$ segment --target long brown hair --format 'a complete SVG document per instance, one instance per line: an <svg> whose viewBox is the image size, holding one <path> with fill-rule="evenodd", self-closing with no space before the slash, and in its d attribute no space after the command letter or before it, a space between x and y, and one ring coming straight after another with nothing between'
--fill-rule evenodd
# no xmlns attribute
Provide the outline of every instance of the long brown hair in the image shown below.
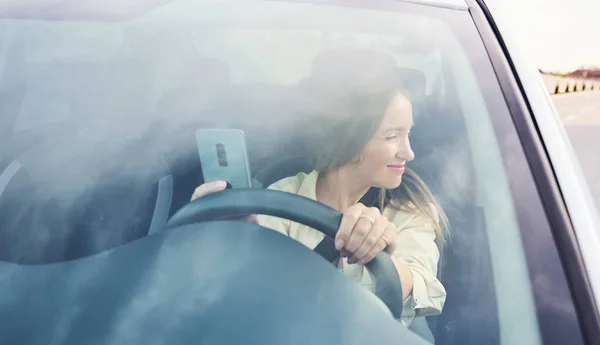
<svg viewBox="0 0 600 345"><path fill-rule="evenodd" d="M309 93L310 105L306 119L311 122L306 125L310 130L306 139L306 146L314 169L320 172L326 172L336 170L349 163L359 163L362 150L376 132L392 99L398 95L404 95L410 102L410 97L397 82L390 82L389 74L382 78L374 78L372 73L368 78L360 78L360 70L356 70L357 62L350 64L353 70L345 73L352 73L354 78L342 73L344 82L338 81L331 74L325 79L309 80L303 85L304 91ZM411 169L407 168L399 187L389 190L372 188L368 193L373 202L371 206L376 205L382 212L385 207L391 207L397 210L414 212L425 216L433 226L438 239L443 239L448 226L448 220L444 212L425 182ZM338 63L336 69L343 72Z"/></svg>

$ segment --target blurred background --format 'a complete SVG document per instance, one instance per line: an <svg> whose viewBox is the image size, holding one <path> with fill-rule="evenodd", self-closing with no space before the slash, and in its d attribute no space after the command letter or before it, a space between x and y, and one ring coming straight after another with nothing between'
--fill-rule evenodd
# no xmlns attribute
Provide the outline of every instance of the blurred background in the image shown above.
<svg viewBox="0 0 600 345"><path fill-rule="evenodd" d="M568 134L572 142L598 206L600 206L600 39L598 34L600 30L600 0L498 0L504 2L505 10L514 17L514 29L521 42L521 46L529 57L538 67Z"/></svg>

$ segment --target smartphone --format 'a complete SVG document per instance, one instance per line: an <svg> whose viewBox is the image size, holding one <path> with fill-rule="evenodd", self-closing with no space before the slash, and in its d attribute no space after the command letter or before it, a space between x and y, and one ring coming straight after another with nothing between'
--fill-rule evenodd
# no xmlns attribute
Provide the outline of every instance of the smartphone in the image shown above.
<svg viewBox="0 0 600 345"><path fill-rule="evenodd" d="M247 153L245 135L243 131L238 129L198 129L196 132L196 139L203 176L205 182L220 180L225 180L230 188L251 188L251 176Z"/></svg>

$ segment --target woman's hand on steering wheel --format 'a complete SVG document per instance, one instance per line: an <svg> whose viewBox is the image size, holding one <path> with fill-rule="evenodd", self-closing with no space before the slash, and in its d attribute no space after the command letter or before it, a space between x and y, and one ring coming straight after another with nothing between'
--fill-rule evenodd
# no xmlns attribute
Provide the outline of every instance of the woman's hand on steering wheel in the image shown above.
<svg viewBox="0 0 600 345"><path fill-rule="evenodd" d="M258 212L266 215L290 220L310 227L326 235L349 242L341 247L354 260L367 262L366 267L369 271L373 280L374 293L387 305L396 319L400 319L402 315L404 292L398 264L394 262L391 256L379 249L383 243L378 243L382 236L389 242L385 246L389 252L395 251L395 230L391 224L386 223L377 210L358 205L347 210L345 215L334 209L316 201L285 192L260 189L241 189L217 193L227 188L223 183L214 181L199 187L195 191L192 199L199 199L186 205L171 217L167 224L168 229L204 222L221 220L229 214L254 214ZM361 251L365 251L369 247L363 244L368 237L368 244L374 238L378 239L362 258L360 258ZM350 251L357 242L362 238L355 251ZM378 253L373 260L369 260L374 252ZM408 277L412 278L410 271L407 267ZM359 236L364 230L365 236ZM337 237L338 231L343 233ZM373 218L373 225L369 220Z"/></svg>
<svg viewBox="0 0 600 345"><path fill-rule="evenodd" d="M227 182L218 180L217 181L213 181L202 184L195 189L191 198L191 202L197 199L205 196L211 194L223 191L227 188ZM258 224L258 220L257 215L252 214L245 219L249 222Z"/></svg>
<svg viewBox="0 0 600 345"><path fill-rule="evenodd" d="M393 224L384 217L377 208L371 207L359 203L350 207L343 213L343 217L335 239L335 246L337 250L341 252L343 257L347 257L350 264L358 263L364 265L369 262L378 254L384 250L392 254L396 248L396 230ZM227 186L226 181L213 181L202 184L195 189L191 198L192 201L210 194L217 193L225 190ZM250 215L245 220L258 224L258 219L256 215Z"/></svg>
<svg viewBox="0 0 600 345"><path fill-rule="evenodd" d="M337 250L341 252L343 257L347 257L350 264L358 263L364 265L369 262L378 254L384 250L391 254L395 251L397 245L396 240L396 229L393 223L386 219L377 208L371 207L359 203L350 207L344 212L340 227L335 239L335 246Z"/></svg>

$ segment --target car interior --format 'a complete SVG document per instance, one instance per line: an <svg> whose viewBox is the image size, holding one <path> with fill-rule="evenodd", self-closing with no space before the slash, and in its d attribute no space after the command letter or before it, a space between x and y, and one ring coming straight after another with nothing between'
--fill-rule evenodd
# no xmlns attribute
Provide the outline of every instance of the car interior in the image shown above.
<svg viewBox="0 0 600 345"><path fill-rule="evenodd" d="M195 187L204 182L194 135L197 128L235 128L243 130L246 136L250 163L256 188L265 188L279 179L312 170L304 149L302 129L314 124L298 114L303 100L297 91L303 80L292 83L260 82L242 83L237 81L230 62L209 56L187 57L190 77L180 79L166 90L153 90L153 80L143 56L101 62L57 60L22 63L20 50L8 51L7 65L16 67L4 75L0 99L0 260L22 266L58 264L97 255L164 231L169 218L188 203ZM409 165L429 186L448 215L451 228L447 238L438 244L442 255L438 274L447 291L448 297L442 314L426 318L436 344L499 344L498 316L483 209L478 203L476 185L454 179L446 155L455 154L453 162L460 161L463 180L474 176L464 117L455 88L457 76L442 63L438 72L425 71L414 65L402 65L399 60L397 78L407 90L413 103L416 121L411 140L417 158ZM311 66L311 73L332 66L352 53L352 49L326 48L337 51L323 66Z"/></svg>

